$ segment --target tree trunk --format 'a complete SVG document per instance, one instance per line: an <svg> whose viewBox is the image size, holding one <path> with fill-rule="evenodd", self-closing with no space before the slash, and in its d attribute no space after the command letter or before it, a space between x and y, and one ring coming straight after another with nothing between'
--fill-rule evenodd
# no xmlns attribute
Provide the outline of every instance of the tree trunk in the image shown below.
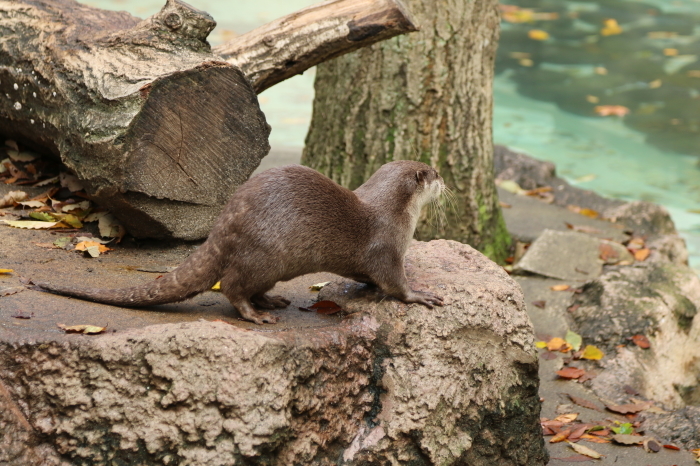
<svg viewBox="0 0 700 466"><path fill-rule="evenodd" d="M214 53L206 40L216 22L207 14L179 0L168 0L162 11L143 21L124 12L105 11L80 4L72 0L0 0L0 134L56 156L83 181L90 198L112 211L135 237L170 237L193 240L206 237L216 217L235 189L249 177L269 150L269 129L255 93L330 57L415 29L399 0L331 0L276 21L279 27L255 30Z"/></svg>
<svg viewBox="0 0 700 466"><path fill-rule="evenodd" d="M396 159L416 159L436 167L456 196L456 207L446 209L447 222L440 225L423 217L416 232L419 239L448 238L471 244L496 260L503 259L510 240L500 211L493 176L492 109L492 81L499 29L499 17L496 0L476 0L448 2L433 0L407 0L406 4L420 28L419 33L394 38L319 65L317 71L313 114L302 161L349 188L355 189L382 164Z"/></svg>

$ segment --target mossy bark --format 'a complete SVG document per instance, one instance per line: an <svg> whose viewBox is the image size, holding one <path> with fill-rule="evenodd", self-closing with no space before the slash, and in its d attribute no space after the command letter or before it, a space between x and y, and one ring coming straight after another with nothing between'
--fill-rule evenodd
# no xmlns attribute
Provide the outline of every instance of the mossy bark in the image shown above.
<svg viewBox="0 0 700 466"><path fill-rule="evenodd" d="M439 225L426 214L419 224L416 236L422 240L446 238L470 244L496 260L504 259L510 241L499 207L493 177L492 109L492 87L494 63L499 33L499 14L496 0L470 0L443 2L432 0L406 0L406 4L421 28L419 32L391 39L319 65L317 72L313 116L302 161L351 189L358 187L382 164L396 159L416 159L436 167L456 196L456 207L446 209L447 221Z"/></svg>

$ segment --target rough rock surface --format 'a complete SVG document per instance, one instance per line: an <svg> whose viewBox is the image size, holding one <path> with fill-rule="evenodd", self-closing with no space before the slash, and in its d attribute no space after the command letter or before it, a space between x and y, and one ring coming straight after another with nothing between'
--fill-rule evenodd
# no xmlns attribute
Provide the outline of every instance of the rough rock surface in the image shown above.
<svg viewBox="0 0 700 466"><path fill-rule="evenodd" d="M374 290L340 278L324 290L321 299L332 299L343 306L347 315L330 327L275 330L273 325L252 330L222 322L192 322L152 326L93 337L49 334L17 341L0 341L0 377L16 407L15 421L1 424L25 429L26 435L40 438L70 464L280 464L398 464L542 465L548 461L539 427L538 366L532 330L519 286L499 267L468 246L447 240L413 244L407 259L407 275L414 288L432 290L446 297L446 306L431 310L378 296ZM24 464L18 455L8 464Z"/></svg>

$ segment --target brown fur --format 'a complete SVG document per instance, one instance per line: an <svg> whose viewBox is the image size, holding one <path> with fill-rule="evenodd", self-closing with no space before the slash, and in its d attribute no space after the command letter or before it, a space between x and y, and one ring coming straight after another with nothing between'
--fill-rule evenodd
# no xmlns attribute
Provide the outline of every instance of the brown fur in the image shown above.
<svg viewBox="0 0 700 466"><path fill-rule="evenodd" d="M442 299L431 293L412 291L408 285L404 269L404 257L413 235L417 219L424 204L437 198L444 187L443 181L434 169L420 162L396 161L382 166L368 181L353 192L309 168L295 165L271 169L253 177L236 191L217 220L206 242L177 269L156 281L136 287L117 289L83 289L36 282L41 288L61 294L113 305L137 307L181 301L207 290L220 279L222 292L245 319L258 323L275 323L279 318L255 310L251 303L267 309L287 306L289 301L279 296L273 297L266 294L276 283L305 274L325 271L363 282L377 285L387 294L408 303L420 303L430 307L442 304Z"/></svg>

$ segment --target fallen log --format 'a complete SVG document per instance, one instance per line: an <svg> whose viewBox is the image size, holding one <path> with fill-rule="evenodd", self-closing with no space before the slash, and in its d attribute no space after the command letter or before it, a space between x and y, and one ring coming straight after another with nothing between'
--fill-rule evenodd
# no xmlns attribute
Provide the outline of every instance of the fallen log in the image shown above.
<svg viewBox="0 0 700 466"><path fill-rule="evenodd" d="M205 238L218 213L237 186L247 179L269 150L269 127L258 104L256 93L319 62L394 35L416 29L398 0L333 0L277 21L280 30L263 27L213 51L205 39L217 23L206 13L178 0L168 0L162 11L143 21L124 12L103 11L68 0L0 0L0 134L55 156L82 180L91 199L111 210L134 236L191 239Z"/></svg>

